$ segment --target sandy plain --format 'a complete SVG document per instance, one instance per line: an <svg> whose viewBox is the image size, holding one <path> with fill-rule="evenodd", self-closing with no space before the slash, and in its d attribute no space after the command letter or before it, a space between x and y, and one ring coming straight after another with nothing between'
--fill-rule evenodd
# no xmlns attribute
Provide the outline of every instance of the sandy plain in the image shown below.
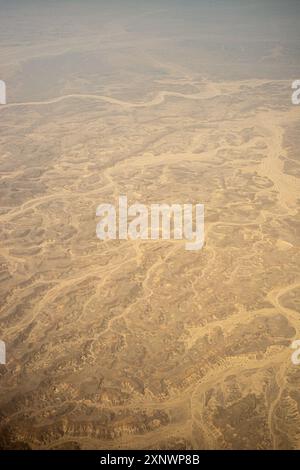
<svg viewBox="0 0 300 470"><path fill-rule="evenodd" d="M138 51L132 61L144 65L147 81L133 68L131 84L122 75L112 83L109 74L98 86L97 71L90 72L98 46L95 37L88 36L83 53L79 42L67 38L29 45L19 73L21 46L3 47L3 63L15 86L7 105L0 107L1 143L0 166L1 183L0 336L7 344L7 364L0 366L0 443L2 448L55 449L59 448L258 449L300 448L300 368L291 363L291 342L300 338L299 205L299 108L291 105L289 78L214 76L187 68L183 62L163 61L159 53ZM199 252L186 252L181 241L99 241L95 235L97 205L102 202L116 203L119 194L126 194L130 202L205 203L205 247ZM130 49L130 34L118 25L110 30L104 46L120 64L119 41ZM262 56L272 66L282 49L274 46ZM44 68L45 77L32 87L30 67L39 75ZM83 77L77 72L86 64L90 75ZM63 84L53 86L53 76L64 77ZM48 63L56 70L47 78ZM70 66L62 71L61 59Z"/></svg>

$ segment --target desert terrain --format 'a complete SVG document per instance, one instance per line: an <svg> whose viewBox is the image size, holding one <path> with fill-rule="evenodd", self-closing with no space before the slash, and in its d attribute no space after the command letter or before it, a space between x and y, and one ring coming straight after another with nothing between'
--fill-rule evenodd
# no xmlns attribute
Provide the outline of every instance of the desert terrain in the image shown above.
<svg viewBox="0 0 300 470"><path fill-rule="evenodd" d="M0 335L7 347L7 363L0 366L0 447L4 449L300 449L300 367L291 363L291 343L300 337L300 259L299 246L300 108L291 104L291 82L300 76L299 33L295 24L300 18L298 3L289 0L283 11L276 0L269 22L259 10L265 2L258 2L255 12L229 0L228 8L191 4L191 11L167 2L114 2L109 5L88 1L90 10L77 1L72 9L67 2L48 2L36 8L31 2L0 2L5 17L0 34L0 76L7 84L7 105L0 105ZM102 201L114 204L123 193L131 203L203 203L205 207L205 245L201 251L186 252L183 241L98 240L96 236L96 208ZM217 24L215 7L224 20Z"/></svg>

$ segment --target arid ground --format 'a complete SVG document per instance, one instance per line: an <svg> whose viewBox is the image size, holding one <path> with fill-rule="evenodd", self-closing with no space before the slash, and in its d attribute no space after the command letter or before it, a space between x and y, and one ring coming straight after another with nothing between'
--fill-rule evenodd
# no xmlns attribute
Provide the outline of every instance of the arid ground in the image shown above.
<svg viewBox="0 0 300 470"><path fill-rule="evenodd" d="M6 342L7 363L0 366L0 447L6 449L300 449L300 367L291 362L291 343L300 337L299 201L300 195L300 108L291 103L291 81L300 78L299 3L289 0L282 2L265 0L242 6L240 2L138 2L36 2L1 1L0 78L7 83L7 105L0 105L0 339ZM103 202L115 203L124 193L131 203L205 203L205 245L201 251L185 251L184 241L100 240L96 238L96 207Z"/></svg>

